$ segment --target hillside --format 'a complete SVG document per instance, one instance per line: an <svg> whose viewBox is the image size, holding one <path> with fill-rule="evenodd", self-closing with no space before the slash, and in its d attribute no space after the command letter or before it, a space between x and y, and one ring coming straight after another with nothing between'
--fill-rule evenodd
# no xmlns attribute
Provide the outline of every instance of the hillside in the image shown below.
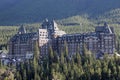
<svg viewBox="0 0 120 80"><path fill-rule="evenodd" d="M120 8L120 1L118 0L108 0L110 1L104 0L68 0L49 0L3 0L1 1L0 2L0 25L11 25L25 23L41 22L41 20L42 20L47 17L47 18L52 19L61 19L66 18L72 16L87 14L89 17L90 18L97 17L101 14L105 13L112 10Z"/></svg>
<svg viewBox="0 0 120 80"><path fill-rule="evenodd" d="M103 13L105 14L99 15L97 18L99 23L100 22L104 22L113 23L120 24L120 8L116 9Z"/></svg>

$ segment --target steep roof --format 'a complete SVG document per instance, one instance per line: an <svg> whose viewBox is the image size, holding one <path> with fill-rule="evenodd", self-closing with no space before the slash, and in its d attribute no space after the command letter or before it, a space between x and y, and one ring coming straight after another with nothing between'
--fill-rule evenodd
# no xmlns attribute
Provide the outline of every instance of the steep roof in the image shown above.
<svg viewBox="0 0 120 80"><path fill-rule="evenodd" d="M20 43L25 43L31 39L33 39L37 33L26 33L24 34L17 34L12 37L10 41L14 42L15 43L19 42L20 40Z"/></svg>
<svg viewBox="0 0 120 80"><path fill-rule="evenodd" d="M105 23L104 26L98 26L95 28L95 32L100 33L110 33L110 34L114 33L113 28L111 27L109 27L109 25Z"/></svg>

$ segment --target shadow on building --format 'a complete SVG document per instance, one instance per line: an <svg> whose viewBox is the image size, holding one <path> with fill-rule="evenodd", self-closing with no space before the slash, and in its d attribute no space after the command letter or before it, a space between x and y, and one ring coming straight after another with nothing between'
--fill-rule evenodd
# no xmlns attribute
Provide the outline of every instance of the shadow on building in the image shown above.
<svg viewBox="0 0 120 80"><path fill-rule="evenodd" d="M49 53L49 47L51 46L53 50L54 51L58 53L58 54L62 53L65 49L66 46L68 50L68 52L70 56L77 53L81 53L82 55L84 44L85 44L87 49L96 54L102 54L106 53L113 54L115 50L115 35L113 27L108 27L110 26L105 23L103 26L98 26L96 27L94 32L80 33L70 34L66 34L64 31L60 30L59 29L56 22L54 20L52 21L48 21L47 19L45 20L44 20L42 24L42 28L38 29L39 30L35 33L26 33L26 31L23 25L20 27L18 33L11 38L8 44L9 44L9 54L14 55L23 55L27 54L34 53L34 42L37 41L39 46L41 56L48 55Z"/></svg>

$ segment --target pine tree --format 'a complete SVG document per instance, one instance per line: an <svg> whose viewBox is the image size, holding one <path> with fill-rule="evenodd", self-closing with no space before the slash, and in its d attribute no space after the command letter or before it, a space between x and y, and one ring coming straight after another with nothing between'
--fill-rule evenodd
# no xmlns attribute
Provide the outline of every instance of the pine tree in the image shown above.
<svg viewBox="0 0 120 80"><path fill-rule="evenodd" d="M68 48L66 40L64 43L64 57L66 57L67 59L68 55Z"/></svg>
<svg viewBox="0 0 120 80"><path fill-rule="evenodd" d="M40 54L39 50L38 43L39 42L35 41L34 46L34 59L37 61L39 61Z"/></svg>
<svg viewBox="0 0 120 80"><path fill-rule="evenodd" d="M64 53L61 53L60 60L62 65L63 63L64 65Z"/></svg>
<svg viewBox="0 0 120 80"><path fill-rule="evenodd" d="M26 70L24 68L23 73L23 80L27 80Z"/></svg>
<svg viewBox="0 0 120 80"><path fill-rule="evenodd" d="M48 53L49 57L49 64L51 65L53 61L54 57L54 53L53 52L52 47L49 47L49 55Z"/></svg>
<svg viewBox="0 0 120 80"><path fill-rule="evenodd" d="M16 80L22 80L22 78L19 72L17 70L16 76Z"/></svg>
<svg viewBox="0 0 120 80"><path fill-rule="evenodd" d="M120 80L120 65L118 68L118 80Z"/></svg>
<svg viewBox="0 0 120 80"><path fill-rule="evenodd" d="M39 59L40 54L38 46L38 42L36 40L34 47L34 56L33 60L34 70L34 80L40 79L38 70L39 64L40 57Z"/></svg>

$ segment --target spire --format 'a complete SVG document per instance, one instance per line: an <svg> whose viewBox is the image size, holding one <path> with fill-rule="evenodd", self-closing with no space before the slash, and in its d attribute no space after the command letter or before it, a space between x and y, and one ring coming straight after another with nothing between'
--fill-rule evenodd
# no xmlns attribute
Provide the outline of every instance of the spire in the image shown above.
<svg viewBox="0 0 120 80"><path fill-rule="evenodd" d="M56 24L55 20L52 21L52 26L54 31L59 30L57 23Z"/></svg>
<svg viewBox="0 0 120 80"><path fill-rule="evenodd" d="M26 30L24 26L22 24L18 31L18 34L22 34L26 33Z"/></svg>
<svg viewBox="0 0 120 80"><path fill-rule="evenodd" d="M46 17L45 22L48 22L48 19Z"/></svg>

